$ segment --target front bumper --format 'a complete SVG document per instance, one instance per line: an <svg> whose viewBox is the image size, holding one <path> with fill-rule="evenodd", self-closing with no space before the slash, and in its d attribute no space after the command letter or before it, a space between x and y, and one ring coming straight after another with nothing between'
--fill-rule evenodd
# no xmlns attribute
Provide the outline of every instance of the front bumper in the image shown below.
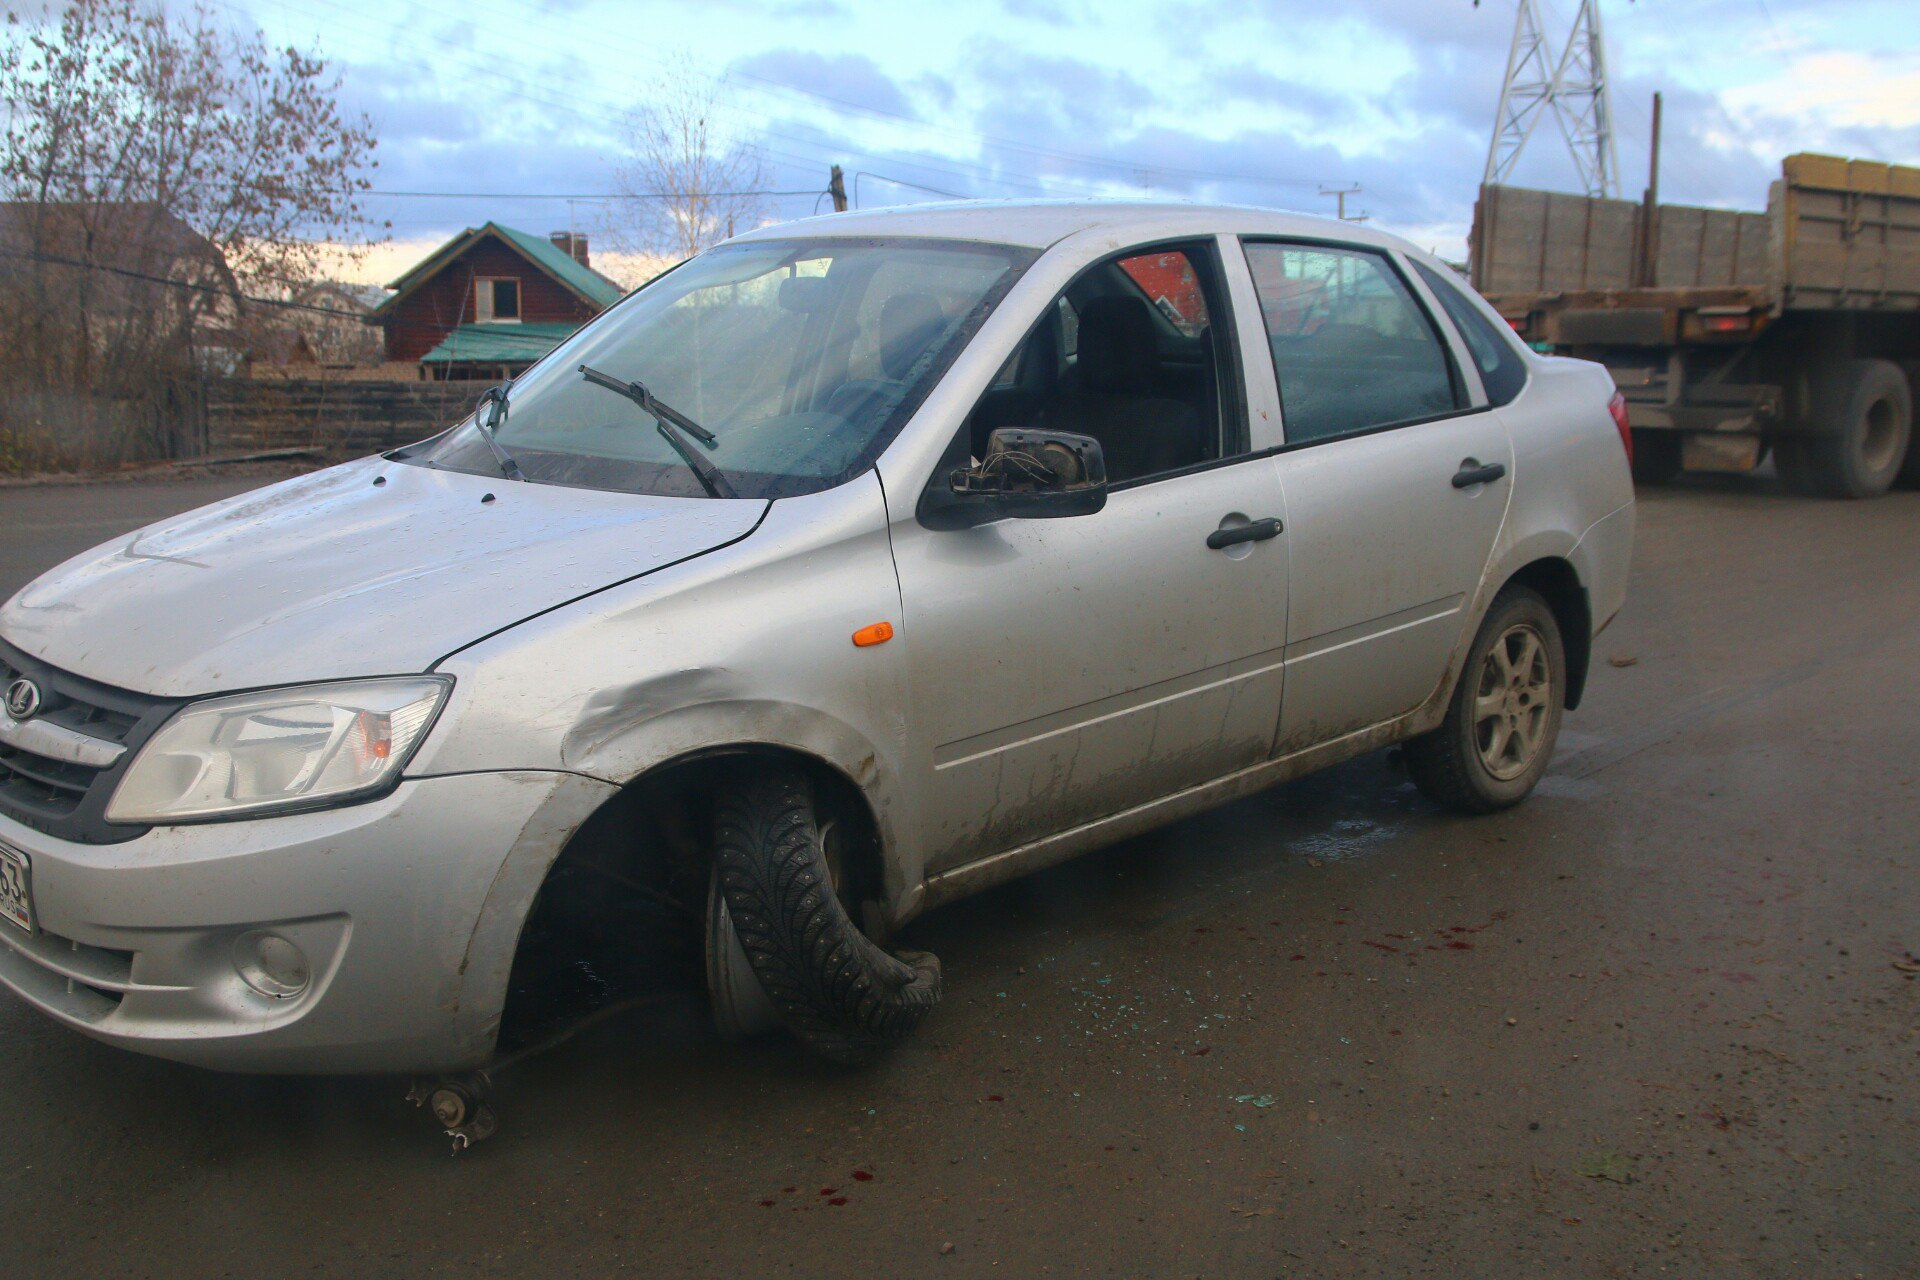
<svg viewBox="0 0 1920 1280"><path fill-rule="evenodd" d="M525 771L409 779L383 800L317 813L155 829L125 844L90 846L61 841L0 816L0 839L29 855L36 925L33 936L0 921L0 984L71 1028L120 1047L215 1069L291 1073L428 1072L481 1066L492 1052L520 926L549 865L577 827L615 788L576 774ZM234 965L234 943L256 929L268 929L300 947L312 967L309 986L291 999L262 995L242 980Z"/></svg>

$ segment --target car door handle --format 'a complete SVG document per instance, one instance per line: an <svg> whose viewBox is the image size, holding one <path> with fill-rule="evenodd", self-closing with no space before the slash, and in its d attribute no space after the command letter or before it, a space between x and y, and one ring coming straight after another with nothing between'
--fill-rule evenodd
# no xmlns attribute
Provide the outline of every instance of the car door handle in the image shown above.
<svg viewBox="0 0 1920 1280"><path fill-rule="evenodd" d="M1211 549L1219 550L1241 543L1259 541L1273 538L1283 531L1282 521L1278 518L1263 518L1244 525L1219 528L1210 533L1206 539L1206 545Z"/></svg>
<svg viewBox="0 0 1920 1280"><path fill-rule="evenodd" d="M1505 476L1507 470L1503 463L1494 463L1478 466L1464 467L1453 475L1451 483L1457 489L1462 489L1499 480Z"/></svg>

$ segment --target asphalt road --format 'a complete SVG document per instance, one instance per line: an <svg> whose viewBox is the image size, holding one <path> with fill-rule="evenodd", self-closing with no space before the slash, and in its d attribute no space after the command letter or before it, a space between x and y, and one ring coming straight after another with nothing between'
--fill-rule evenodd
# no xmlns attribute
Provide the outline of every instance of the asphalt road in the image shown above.
<svg viewBox="0 0 1920 1280"><path fill-rule="evenodd" d="M1894 966L1920 938L1920 494L1855 505L1797 500L1757 481L1648 492L1629 607L1598 643L1598 667L1541 793L1516 812L1473 821L1444 814L1419 798L1382 753L1133 841L925 918L908 939L944 957L948 996L921 1036L878 1069L849 1074L811 1066L781 1040L735 1050L711 1041L692 1008L608 1022L500 1077L501 1135L457 1161L395 1081L225 1078L97 1047L0 995L0 1273L22 1277L275 1275L1018 1276L1913 1276L1920 1273L1920 983ZM0 591L113 532L245 485L245 481L0 490Z"/></svg>

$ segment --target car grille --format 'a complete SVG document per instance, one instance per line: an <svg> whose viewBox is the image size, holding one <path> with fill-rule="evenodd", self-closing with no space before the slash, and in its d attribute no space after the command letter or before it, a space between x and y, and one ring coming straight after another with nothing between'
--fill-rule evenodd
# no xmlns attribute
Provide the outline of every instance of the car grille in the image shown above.
<svg viewBox="0 0 1920 1280"><path fill-rule="evenodd" d="M91 946L43 931L31 936L0 923L0 977L29 996L85 1022L98 1023L117 1009L132 986L133 952Z"/></svg>
<svg viewBox="0 0 1920 1280"><path fill-rule="evenodd" d="M33 719L126 749L110 766L98 767L57 759L13 743L0 741L0 813L38 830L85 843L111 843L139 836L145 828L107 825L103 819L106 801L136 749L178 704L97 684L47 666L0 640L0 691L23 675L41 686L43 702Z"/></svg>

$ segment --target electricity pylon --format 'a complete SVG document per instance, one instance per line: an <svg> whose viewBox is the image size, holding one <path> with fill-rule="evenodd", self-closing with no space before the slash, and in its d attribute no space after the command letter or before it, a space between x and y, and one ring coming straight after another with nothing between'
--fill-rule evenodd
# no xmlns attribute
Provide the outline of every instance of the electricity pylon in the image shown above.
<svg viewBox="0 0 1920 1280"><path fill-rule="evenodd" d="M1588 195L1619 196L1619 173L1601 22L1597 0L1581 0L1571 31L1557 61L1542 28L1535 0L1519 0L1513 37L1483 182L1490 184L1507 180L1542 117L1550 112L1557 121Z"/></svg>

